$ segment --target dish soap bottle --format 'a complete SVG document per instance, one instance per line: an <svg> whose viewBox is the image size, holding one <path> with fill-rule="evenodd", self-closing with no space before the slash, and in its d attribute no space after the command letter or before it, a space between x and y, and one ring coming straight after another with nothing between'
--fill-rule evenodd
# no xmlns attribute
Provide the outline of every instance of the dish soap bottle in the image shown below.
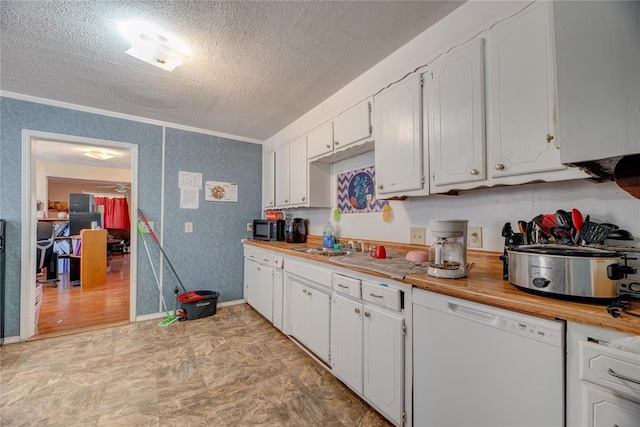
<svg viewBox="0 0 640 427"><path fill-rule="evenodd" d="M330 222L328 222L323 229L323 247L326 248L332 248L334 247L335 241L334 229Z"/></svg>

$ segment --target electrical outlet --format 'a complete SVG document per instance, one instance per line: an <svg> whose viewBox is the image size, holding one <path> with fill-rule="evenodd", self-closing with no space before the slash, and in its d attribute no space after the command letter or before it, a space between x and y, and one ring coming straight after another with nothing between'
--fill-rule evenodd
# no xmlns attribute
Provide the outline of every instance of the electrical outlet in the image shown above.
<svg viewBox="0 0 640 427"><path fill-rule="evenodd" d="M410 244L412 244L425 245L426 243L426 238L425 240L426 232L426 228L424 227L410 227Z"/></svg>
<svg viewBox="0 0 640 427"><path fill-rule="evenodd" d="M250 232L253 231L253 224L252 222L248 222L246 227L246 231Z"/></svg>
<svg viewBox="0 0 640 427"><path fill-rule="evenodd" d="M193 231L193 226L192 222L185 222L185 227L184 225L185 233L192 233Z"/></svg>
<svg viewBox="0 0 640 427"><path fill-rule="evenodd" d="M468 247L473 248L482 248L482 227L468 227Z"/></svg>

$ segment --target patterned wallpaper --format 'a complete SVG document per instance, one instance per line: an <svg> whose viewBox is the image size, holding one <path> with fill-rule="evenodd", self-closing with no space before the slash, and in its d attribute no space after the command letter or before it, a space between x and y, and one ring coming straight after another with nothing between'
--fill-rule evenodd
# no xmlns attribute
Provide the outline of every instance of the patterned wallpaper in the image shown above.
<svg viewBox="0 0 640 427"><path fill-rule="evenodd" d="M242 298L242 253L240 249L240 239L246 237L246 219L260 216L261 180L261 146L167 128L165 176L165 209L164 246L183 283L189 288L220 289L220 302ZM5 325L5 337L18 336L20 320L21 218L21 153L22 130L26 129L138 144L139 150L139 205L149 220L154 221L156 230L161 230L162 162L162 127L160 126L8 98L0 97L0 207L0 217L7 220L6 286ZM239 183L240 193L239 202L232 208L206 205L201 192L201 209L189 212L179 209L176 197L177 170L201 171L207 180L233 181ZM137 254L138 267L137 284L137 316L158 312L159 294L144 250ZM166 297L173 301L171 273L165 268ZM183 222L188 220L194 222L194 234L185 235ZM157 252L152 255L160 262L161 255Z"/></svg>

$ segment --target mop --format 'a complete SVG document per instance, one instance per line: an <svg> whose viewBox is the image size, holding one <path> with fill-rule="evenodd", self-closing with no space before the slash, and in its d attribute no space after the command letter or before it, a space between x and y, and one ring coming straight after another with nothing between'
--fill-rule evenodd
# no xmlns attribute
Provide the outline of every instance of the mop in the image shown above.
<svg viewBox="0 0 640 427"><path fill-rule="evenodd" d="M167 326L177 320L179 319L175 314L171 315L168 309L167 305L163 296L161 286L155 270L149 250L144 236L144 232L142 224L139 220L137 223L139 233L141 237L149 260L154 277L160 293L161 300L167 316L168 317L157 325L162 326Z"/></svg>

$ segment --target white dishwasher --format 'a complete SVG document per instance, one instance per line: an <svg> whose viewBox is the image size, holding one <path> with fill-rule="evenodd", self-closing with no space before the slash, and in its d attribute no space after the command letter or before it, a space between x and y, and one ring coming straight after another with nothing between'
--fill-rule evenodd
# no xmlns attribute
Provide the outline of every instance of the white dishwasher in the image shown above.
<svg viewBox="0 0 640 427"><path fill-rule="evenodd" d="M552 427L565 425L564 405L565 375L564 322L543 319L416 289L413 296L414 348L414 425L423 427L464 426L510 426Z"/></svg>

